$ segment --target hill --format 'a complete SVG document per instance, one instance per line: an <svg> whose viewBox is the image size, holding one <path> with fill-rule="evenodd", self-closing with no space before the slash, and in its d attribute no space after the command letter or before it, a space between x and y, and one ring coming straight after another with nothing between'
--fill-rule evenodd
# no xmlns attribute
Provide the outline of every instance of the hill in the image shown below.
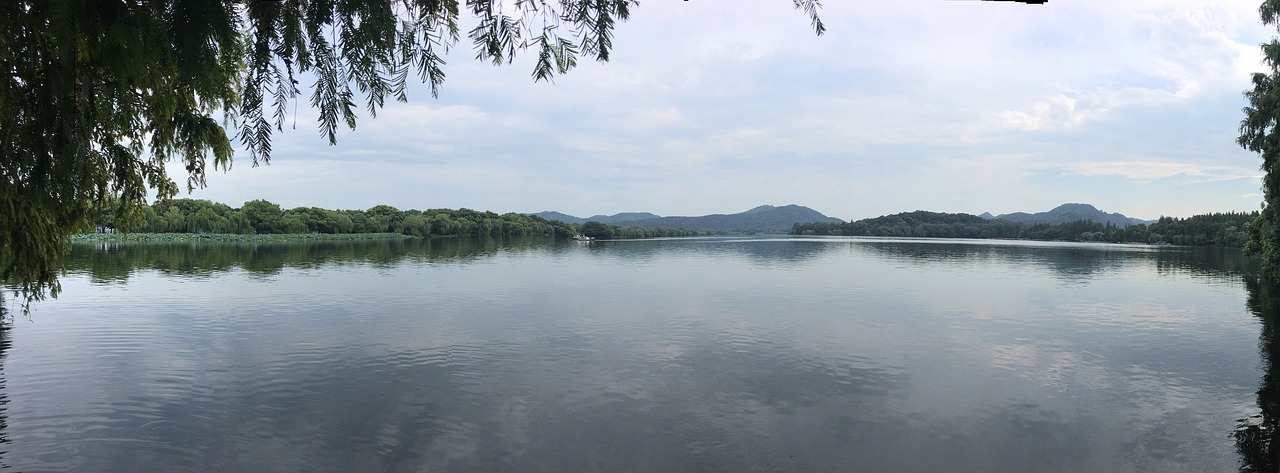
<svg viewBox="0 0 1280 473"><path fill-rule="evenodd" d="M603 215L596 215L585 219L585 221L595 221L608 224L617 225L623 225L633 221L660 218L662 216L646 212L625 212L607 216Z"/></svg>
<svg viewBox="0 0 1280 473"><path fill-rule="evenodd" d="M621 225L627 222L638 220L661 218L661 216L646 212L629 212L619 213L612 215L596 215L585 218L578 217L554 211L545 211L529 214L528 215L539 217L549 220L556 220L567 223L574 224L580 224L589 221L594 221L614 225Z"/></svg>
<svg viewBox="0 0 1280 473"><path fill-rule="evenodd" d="M999 215L993 218L1030 224L1042 223L1047 224L1060 224L1083 220L1096 222L1105 224L1110 223L1118 227L1123 227L1134 224L1146 224L1152 222L1129 217L1119 213L1106 213L1089 204L1073 203L1066 203L1046 212L1033 213L1018 212ZM990 215L984 212L983 216Z"/></svg>
<svg viewBox="0 0 1280 473"><path fill-rule="evenodd" d="M971 215L916 211L836 224L819 222L796 224L790 234L799 235L826 235L937 238L1020 239L1024 240L1135 243L1241 247L1248 239L1245 226L1258 216L1258 212L1246 213L1219 213L1198 215L1183 219L1164 217L1150 224L1131 224L1123 227L1109 223L1079 219L1057 224L1041 223L1026 223Z"/></svg>
<svg viewBox="0 0 1280 473"><path fill-rule="evenodd" d="M771 232L784 233L790 230L796 223L819 222L841 223L841 219L830 217L808 207L793 204L779 207L768 205L763 205L743 212L732 214L716 214L700 216L679 216L663 217L648 213L622 213L609 216L595 216L584 219L561 213L549 211L531 214L551 220L558 220L568 223L582 223L591 221L631 227L665 229L682 229L718 232Z"/></svg>
<svg viewBox="0 0 1280 473"><path fill-rule="evenodd" d="M839 223L843 220L825 215L810 208L793 204L779 207L764 205L743 212L732 214L715 214L696 217L666 217L626 222L626 226L634 226L644 228L676 228L720 232L773 232L784 233L790 230L796 223L817 222Z"/></svg>
<svg viewBox="0 0 1280 473"><path fill-rule="evenodd" d="M542 218L546 220L553 220L571 224L578 223L583 223L587 220L575 216L553 211L545 211L536 213L526 214L532 216Z"/></svg>

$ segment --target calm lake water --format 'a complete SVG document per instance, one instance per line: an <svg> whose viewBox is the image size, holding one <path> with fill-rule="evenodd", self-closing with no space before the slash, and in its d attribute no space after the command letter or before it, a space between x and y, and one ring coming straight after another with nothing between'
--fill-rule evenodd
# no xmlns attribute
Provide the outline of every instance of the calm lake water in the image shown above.
<svg viewBox="0 0 1280 473"><path fill-rule="evenodd" d="M1252 283L1250 263L1235 250L1080 244L927 240L716 238L582 243L541 241L388 241L241 245L162 245L78 246L69 260L63 295L17 317L0 337L0 463L16 472L63 471L726 472L778 471L951 472L1182 472L1273 471L1275 455L1266 450L1277 423L1277 310L1271 292Z"/></svg>

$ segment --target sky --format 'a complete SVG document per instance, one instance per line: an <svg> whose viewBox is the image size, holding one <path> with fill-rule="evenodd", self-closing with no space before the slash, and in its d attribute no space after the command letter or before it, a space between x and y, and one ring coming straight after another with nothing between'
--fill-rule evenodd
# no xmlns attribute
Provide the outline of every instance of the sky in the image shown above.
<svg viewBox="0 0 1280 473"><path fill-rule="evenodd" d="M1251 73L1263 71L1259 46L1277 33L1258 21L1258 0L1051 0L1046 4L937 0L826 0L820 13L828 32L816 37L806 16L786 0L644 0L616 30L610 62L587 61L550 83L532 81L532 55L500 67L477 61L465 38L448 54L447 77L437 99L420 83L410 89L408 104L390 103L373 119L362 113L356 130L340 132L337 146L329 146L304 95L284 132L275 135L271 165L254 167L243 151L230 171L210 171L207 187L184 196L232 204L263 198L283 205L357 210L384 203L403 209L455 208L528 213L551 210L578 216L644 211L666 216L740 212L764 204L799 204L845 220L918 210L992 214L1045 211L1066 202L1090 203L1102 210L1147 219L1260 208L1260 158L1235 144ZM170 174L181 182L182 168L174 165Z"/></svg>

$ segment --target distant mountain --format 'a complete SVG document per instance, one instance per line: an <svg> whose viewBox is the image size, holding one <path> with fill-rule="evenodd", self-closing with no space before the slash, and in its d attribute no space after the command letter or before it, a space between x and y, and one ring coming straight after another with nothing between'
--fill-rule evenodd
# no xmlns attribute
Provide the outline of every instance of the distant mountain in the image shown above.
<svg viewBox="0 0 1280 473"><path fill-rule="evenodd" d="M630 221L660 218L662 216L646 212L625 212L608 216L602 215L595 215L584 220L587 221L595 221L608 224L617 225L622 225Z"/></svg>
<svg viewBox="0 0 1280 473"><path fill-rule="evenodd" d="M1074 203L1068 203L1059 206L1049 211L1031 214L1023 212L1018 212L1000 215L993 218L1032 224L1042 223L1057 224L1081 220L1087 220L1102 223L1110 223L1119 227L1135 224L1151 223L1151 221L1128 217L1119 213L1105 213L1088 204ZM983 213L983 218L990 218L988 213Z"/></svg>
<svg viewBox="0 0 1280 473"><path fill-rule="evenodd" d="M661 218L661 216L646 212L627 212L610 215L596 215L586 218L582 218L554 211L544 211L528 215L540 217L549 220L557 220L571 224L575 223L580 224L589 221L595 221L608 224L617 225L621 225L627 222L638 220Z"/></svg>
<svg viewBox="0 0 1280 473"><path fill-rule="evenodd" d="M764 205L736 214L716 214L693 217L682 216L664 217L649 213L622 213L609 216L599 215L584 219L561 213L548 211L531 214L551 220L558 220L568 223L584 223L588 221L596 221L615 225L648 228L680 228L692 230L720 232L775 232L784 233L790 230L795 223L821 222L842 223L841 219L830 217L807 207L792 204L779 207Z"/></svg>
<svg viewBox="0 0 1280 473"><path fill-rule="evenodd" d="M763 212L771 210L778 208L771 205L762 205L741 213L742 214L749 214Z"/></svg>
<svg viewBox="0 0 1280 473"><path fill-rule="evenodd" d="M528 215L539 217L548 220L557 220L563 222L572 224L575 223L583 223L587 220L581 218L558 212L552 211L542 211L544 212L533 213Z"/></svg>
<svg viewBox="0 0 1280 473"><path fill-rule="evenodd" d="M982 214L978 215L980 218L987 219L991 219L995 218L995 216L988 212L983 212Z"/></svg>
<svg viewBox="0 0 1280 473"><path fill-rule="evenodd" d="M625 225L646 228L681 228L695 230L722 232L788 232L795 223L822 222L841 223L843 220L825 215L807 207L792 204L780 207L768 206L761 206L737 214L715 214L696 217L665 217L625 222Z"/></svg>

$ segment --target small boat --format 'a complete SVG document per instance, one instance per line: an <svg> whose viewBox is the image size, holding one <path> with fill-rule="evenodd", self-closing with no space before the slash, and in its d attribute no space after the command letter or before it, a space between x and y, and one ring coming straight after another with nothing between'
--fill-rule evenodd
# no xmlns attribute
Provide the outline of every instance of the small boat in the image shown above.
<svg viewBox="0 0 1280 473"><path fill-rule="evenodd" d="M594 238L586 236L580 234L576 234L571 237L572 240L578 241L582 241L587 242L594 241Z"/></svg>

